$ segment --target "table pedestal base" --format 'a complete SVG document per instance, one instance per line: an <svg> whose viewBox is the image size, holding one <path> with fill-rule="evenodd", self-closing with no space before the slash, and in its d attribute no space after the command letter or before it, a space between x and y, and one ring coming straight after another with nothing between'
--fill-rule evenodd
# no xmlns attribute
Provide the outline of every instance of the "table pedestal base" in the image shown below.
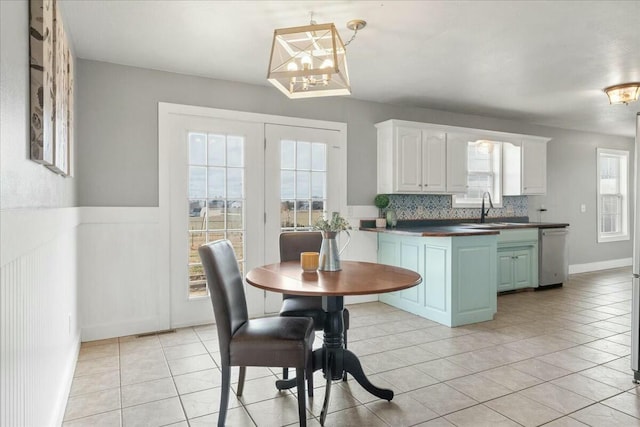
<svg viewBox="0 0 640 427"><path fill-rule="evenodd" d="M323 309L328 313L325 329L323 347L313 352L312 371L322 369L326 382L325 397L320 418L321 425L323 425L326 418L330 397L332 381L342 379L345 372L351 374L356 381L366 390L374 396L390 401L394 398L393 390L378 388L368 380L356 355L344 348L343 335L343 297L323 297ZM276 387L280 390L296 387L296 378L276 381Z"/></svg>

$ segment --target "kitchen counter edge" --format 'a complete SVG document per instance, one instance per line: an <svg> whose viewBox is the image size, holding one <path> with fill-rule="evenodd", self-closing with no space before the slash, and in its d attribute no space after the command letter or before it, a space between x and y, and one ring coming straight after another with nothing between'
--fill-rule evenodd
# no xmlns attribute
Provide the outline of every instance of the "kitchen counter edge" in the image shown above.
<svg viewBox="0 0 640 427"><path fill-rule="evenodd" d="M564 228L570 225L567 223L538 223L533 222L529 223L523 223L504 226L497 226L494 228L473 228L469 226L459 225L437 226L423 226L396 228L392 229L388 228L360 227L359 230L363 231L401 235L430 237L474 236L481 235L494 235L499 234L501 230L529 228L547 229L548 228Z"/></svg>

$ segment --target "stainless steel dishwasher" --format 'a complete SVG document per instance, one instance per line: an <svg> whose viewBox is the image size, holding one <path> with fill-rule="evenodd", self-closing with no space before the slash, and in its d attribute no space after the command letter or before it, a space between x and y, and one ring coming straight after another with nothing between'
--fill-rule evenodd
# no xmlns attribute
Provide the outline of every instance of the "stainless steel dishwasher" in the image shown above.
<svg viewBox="0 0 640 427"><path fill-rule="evenodd" d="M568 276L568 247L567 243L568 227L562 227L560 228L539 228L539 288L551 286L561 286Z"/></svg>

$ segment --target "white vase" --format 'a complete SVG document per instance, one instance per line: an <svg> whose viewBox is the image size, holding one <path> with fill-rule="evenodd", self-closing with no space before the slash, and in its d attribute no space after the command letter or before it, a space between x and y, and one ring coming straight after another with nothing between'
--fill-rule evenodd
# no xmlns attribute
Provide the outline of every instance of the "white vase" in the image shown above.
<svg viewBox="0 0 640 427"><path fill-rule="evenodd" d="M387 226L386 218L376 218L376 227L379 228L383 228Z"/></svg>

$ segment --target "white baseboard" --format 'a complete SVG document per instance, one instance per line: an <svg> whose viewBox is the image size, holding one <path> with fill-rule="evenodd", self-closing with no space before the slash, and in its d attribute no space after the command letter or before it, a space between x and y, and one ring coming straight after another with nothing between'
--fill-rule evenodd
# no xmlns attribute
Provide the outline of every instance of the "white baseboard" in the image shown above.
<svg viewBox="0 0 640 427"><path fill-rule="evenodd" d="M370 302L376 302L379 300L378 295L359 295L357 296L346 296L345 299L345 304L356 304Z"/></svg>
<svg viewBox="0 0 640 427"><path fill-rule="evenodd" d="M57 414L54 418L58 420L55 425L60 426L63 424L65 412L67 406L68 400L72 385L76 366L79 354L81 344L80 339L80 335L79 332L76 336L74 347L71 351L71 356L68 361L63 380L65 382L60 386L58 404L55 406L57 410Z"/></svg>
<svg viewBox="0 0 640 427"><path fill-rule="evenodd" d="M167 325L159 322L157 318L144 318L142 319L126 319L122 321L114 321L106 323L87 326L82 327L81 334L81 338L82 342L92 341L116 337L134 335L168 329Z"/></svg>
<svg viewBox="0 0 640 427"><path fill-rule="evenodd" d="M624 258L622 259L618 259L602 261L590 263L569 265L569 274L573 274L587 272L609 269L616 268L631 266L632 264L632 258Z"/></svg>

